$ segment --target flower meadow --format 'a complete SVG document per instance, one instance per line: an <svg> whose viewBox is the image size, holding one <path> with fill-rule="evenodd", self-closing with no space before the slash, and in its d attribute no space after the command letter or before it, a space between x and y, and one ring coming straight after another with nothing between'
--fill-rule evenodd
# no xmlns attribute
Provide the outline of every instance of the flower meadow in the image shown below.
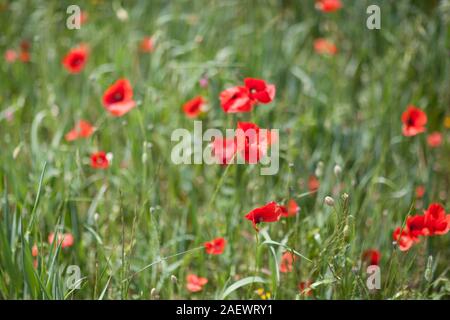
<svg viewBox="0 0 450 320"><path fill-rule="evenodd" d="M365 1L335 0L119 1L0 1L0 299L248 299L261 300L374 299L450 299L449 261L450 255L450 1ZM236 135L213 139L208 143L216 163L177 164L172 161L172 131L182 128L193 131L194 121L200 121L204 128L237 129ZM261 175L259 168L276 144L280 166L275 174ZM366 26L367 6L375 4L381 9L381 29L371 30ZM67 24L71 4L79 6L78 29L70 29ZM268 129L278 129L275 136Z"/></svg>

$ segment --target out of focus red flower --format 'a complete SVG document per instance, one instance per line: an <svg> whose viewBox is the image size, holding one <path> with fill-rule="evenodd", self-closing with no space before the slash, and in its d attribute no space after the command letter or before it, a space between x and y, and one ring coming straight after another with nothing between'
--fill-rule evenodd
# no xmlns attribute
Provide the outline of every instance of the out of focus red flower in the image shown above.
<svg viewBox="0 0 450 320"><path fill-rule="evenodd" d="M16 61L18 57L18 55L16 51L12 49L7 49L4 54L4 58L7 63L12 63Z"/></svg>
<svg viewBox="0 0 450 320"><path fill-rule="evenodd" d="M190 118L195 118L199 116L204 110L206 103L203 97L199 96L196 97L190 100L183 105L183 110L187 117Z"/></svg>
<svg viewBox="0 0 450 320"><path fill-rule="evenodd" d="M433 132L427 136L427 142L429 146L435 148L435 147L439 147L442 143L443 137L442 139L442 134L439 132Z"/></svg>
<svg viewBox="0 0 450 320"><path fill-rule="evenodd" d="M189 290L191 292L198 292L202 290L204 285L207 284L208 280L208 279L201 277L198 276L194 274L188 274L186 279L187 283L186 286L188 291Z"/></svg>
<svg viewBox="0 0 450 320"><path fill-rule="evenodd" d="M234 138L223 139L223 138L216 137L212 143L212 153L213 155L217 160L219 164L224 165L230 164L236 152L236 142Z"/></svg>
<svg viewBox="0 0 450 320"><path fill-rule="evenodd" d="M342 4L340 0L317 0L315 5L316 9L321 11L324 12L333 12L339 10L341 7L342 9Z"/></svg>
<svg viewBox="0 0 450 320"><path fill-rule="evenodd" d="M425 192L425 187L422 185L420 185L416 187L415 192L416 198L420 199L421 198L424 196Z"/></svg>
<svg viewBox="0 0 450 320"><path fill-rule="evenodd" d="M315 175L311 175L308 180L308 188L310 192L313 192L318 190L320 186L320 183L318 179Z"/></svg>
<svg viewBox="0 0 450 320"><path fill-rule="evenodd" d="M82 10L80 16L80 24L82 25L88 22L89 18L89 16L88 12L84 11L85 10Z"/></svg>
<svg viewBox="0 0 450 320"><path fill-rule="evenodd" d="M410 236L408 231L404 229L402 231L400 227L397 227L393 233L393 240L396 241L396 242L398 246L401 251L406 251L410 249L414 242Z"/></svg>
<svg viewBox="0 0 450 320"><path fill-rule="evenodd" d="M73 245L74 241L73 235L70 233L62 233L64 234L58 233L57 240L56 242L54 238L55 237L54 233L50 233L48 237L48 243L50 244L55 243L55 245L61 245L61 248L71 247Z"/></svg>
<svg viewBox="0 0 450 320"><path fill-rule="evenodd" d="M105 169L109 167L109 161L105 152L101 151L94 153L91 156L91 165L93 168L100 169Z"/></svg>
<svg viewBox="0 0 450 320"><path fill-rule="evenodd" d="M247 112L251 111L255 102L250 99L249 92L248 88L241 86L237 86L235 87L229 88L221 92L219 97L222 108L225 113L232 113Z"/></svg>
<svg viewBox="0 0 450 320"><path fill-rule="evenodd" d="M277 203L272 201L262 207L256 208L249 212L245 217L246 219L251 221L255 230L259 231L257 224L264 222L275 222L279 220L281 215L282 211L280 207Z"/></svg>
<svg viewBox="0 0 450 320"><path fill-rule="evenodd" d="M80 138L86 138L91 136L95 130L95 129L89 122L84 120L80 120L75 126L73 129L68 132L65 136L66 141L72 141L76 140Z"/></svg>
<svg viewBox="0 0 450 320"><path fill-rule="evenodd" d="M154 51L154 41L152 37L146 36L141 41L139 47L141 52L146 53L150 53Z"/></svg>
<svg viewBox="0 0 450 320"><path fill-rule="evenodd" d="M424 213L424 225L428 231L428 235L432 236L435 235L442 235L447 233L450 229L450 214L446 214L445 210L440 204L436 203L432 203Z"/></svg>
<svg viewBox="0 0 450 320"><path fill-rule="evenodd" d="M272 102L275 96L276 90L275 85L266 83L264 80L253 78L245 78L244 83L249 92L249 97L253 100L264 104Z"/></svg>
<svg viewBox="0 0 450 320"><path fill-rule="evenodd" d="M393 236L394 240L398 243L400 250L405 251L409 249L413 244L420 241L420 236L430 236L447 234L450 229L450 214L446 214L445 210L439 203L432 203L424 213L423 215L419 215L409 216L406 221L406 226L402 231L400 227L394 230Z"/></svg>
<svg viewBox="0 0 450 320"><path fill-rule="evenodd" d="M280 266L279 268L280 272L285 273L291 272L293 269L293 264L296 259L295 255L291 252L289 251L285 251L287 252L284 252L281 258Z"/></svg>
<svg viewBox="0 0 450 320"><path fill-rule="evenodd" d="M300 282L298 286L300 293L301 294L307 296L311 296L313 295L313 291L311 287L311 286L313 282L310 280L306 281L306 282L304 281Z"/></svg>
<svg viewBox="0 0 450 320"><path fill-rule="evenodd" d="M30 53L27 51L21 51L19 55L19 60L22 62L26 63L30 61L31 60Z"/></svg>
<svg viewBox="0 0 450 320"><path fill-rule="evenodd" d="M204 245L206 253L209 254L215 255L222 254L224 250L226 244L226 240L223 238L217 238L209 242L205 242Z"/></svg>
<svg viewBox="0 0 450 320"><path fill-rule="evenodd" d="M249 122L238 122L238 127L236 133L236 146L237 150L244 159L246 163L254 164L260 161L261 158L265 156L270 145L273 141L271 131L266 129L260 129L256 124Z"/></svg>
<svg viewBox="0 0 450 320"><path fill-rule="evenodd" d="M80 73L83 69L88 59L89 53L88 47L83 44L71 49L68 53L67 53L63 59L62 63L66 70L70 73L75 74Z"/></svg>
<svg viewBox="0 0 450 320"><path fill-rule="evenodd" d="M294 216L298 213L300 209L298 205L294 199L290 199L287 206L280 206L280 207L282 211L281 216L285 217L289 217Z"/></svg>
<svg viewBox="0 0 450 320"><path fill-rule="evenodd" d="M420 109L412 105L409 105L406 111L402 115L401 119L403 123L402 132L404 136L412 136L416 135L425 131L425 126L427 122L427 117L425 113Z"/></svg>
<svg viewBox="0 0 450 320"><path fill-rule="evenodd" d="M38 255L38 248L36 244L35 243L32 247L32 251L31 252L33 257L37 257Z"/></svg>
<svg viewBox="0 0 450 320"><path fill-rule="evenodd" d="M321 38L314 40L314 49L316 53L321 54L335 55L337 53L337 49L336 45L329 41L325 39Z"/></svg>
<svg viewBox="0 0 450 320"><path fill-rule="evenodd" d="M362 253L362 257L361 259L366 262L370 264L368 265L379 265L380 260L381 258L381 254L378 250L374 249L367 249Z"/></svg>
<svg viewBox="0 0 450 320"><path fill-rule="evenodd" d="M133 99L133 90L129 81L123 78L118 80L105 91L103 97L103 104L106 110L111 114L118 117L122 116L128 112L135 107L136 103Z"/></svg>

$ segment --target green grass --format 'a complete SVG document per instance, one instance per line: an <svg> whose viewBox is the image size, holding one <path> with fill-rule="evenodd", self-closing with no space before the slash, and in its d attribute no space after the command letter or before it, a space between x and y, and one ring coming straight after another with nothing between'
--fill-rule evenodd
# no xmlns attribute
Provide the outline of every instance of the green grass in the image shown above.
<svg viewBox="0 0 450 320"><path fill-rule="evenodd" d="M450 209L450 158L449 129L444 127L444 118L450 116L450 1L343 1L345 7L336 13L324 14L314 9L314 1L236 1L83 1L79 6L89 13L89 21L78 31L65 28L66 8L74 1L0 1L0 51L18 47L22 39L31 41L31 63L0 64L0 189L2 194L0 219L0 299L150 299L153 287L161 299L260 299L255 290L263 287L275 299L449 299L449 234L425 239L405 253L392 245L392 231L403 223L408 213L420 212L435 201ZM199 94L209 100L210 110L202 119L204 128L235 128L237 121L252 121L264 128L280 128L280 170L275 176L260 176L260 166L174 165L171 160L171 132L177 128L193 129L193 122L180 111L183 103ZM278 87L274 103L257 106L252 113L233 115L223 113L218 100L219 92L249 76L265 79ZM138 107L120 119L108 116L101 104L102 92L119 77L127 77L133 86ZM245 213L270 201L282 202L294 197L301 208L299 216L263 226L257 237ZM427 131L442 131L445 142L437 149L428 148L425 135L402 137L400 116L408 104L416 104L428 114ZM371 247L381 251L381 289L371 292L367 290L365 267L358 268L362 252ZM66 52L83 41L92 48L89 60L82 74L69 75L60 63ZM68 143L63 138L79 118L91 121L98 129L91 138ZM113 165L105 171L90 168L89 155L98 149L114 153ZM313 51L313 41L320 36L335 41L340 51L336 56L320 56ZM46 242L49 232L71 232L76 240L71 248L55 248ZM374 2L382 8L382 30L366 29L366 7ZM64 267L78 264L83 281L79 290L66 289ZM286 247L299 253L293 273L279 273L278 262ZM201 248L204 242L220 236L228 240L224 254L210 257ZM192 272L210 280L200 293L186 291L185 277ZM137 47L141 37L154 34L156 47L152 54L139 54ZM323 165L318 193L308 193L307 181L321 161ZM313 280L314 297L299 295L298 282ZM121 5L128 11L129 19L122 23L115 14ZM34 269L31 248L35 242L39 248L38 268ZM415 186L425 185L425 198L415 201ZM324 205L322 199L329 194L337 201L334 209ZM206 73L209 79L208 88L200 88L198 81ZM344 169L338 178L332 171L336 163ZM13 120L7 120L5 110L14 110Z"/></svg>

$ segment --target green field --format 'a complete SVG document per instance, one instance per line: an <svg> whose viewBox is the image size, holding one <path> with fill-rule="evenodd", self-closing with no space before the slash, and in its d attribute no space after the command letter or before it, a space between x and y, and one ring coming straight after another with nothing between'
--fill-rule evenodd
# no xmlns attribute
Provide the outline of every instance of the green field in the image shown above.
<svg viewBox="0 0 450 320"><path fill-rule="evenodd" d="M425 235L430 229L420 229L421 234L408 251L392 241L395 228L407 228L408 215L422 214L433 202L441 205L447 213L447 232L450 227L450 69L450 1L366 0L342 0L342 8L334 12L321 12L312 0L193 0L77 1L86 18L79 30L66 27L67 8L76 1L0 1L0 299L450 299L449 260L450 234ZM262 128L279 129L279 171L273 175L260 175L261 164L219 165L174 163L170 157L176 142L170 141L174 130L184 128L193 133L195 120L202 121L203 128L235 129L238 122L252 122ZM250 113L224 113L219 97L223 90L242 84L246 77L263 79L277 88L273 102L256 105ZM130 81L136 106L121 117L112 116L101 103L106 89L122 77ZM281 217L279 221L258 224L258 233L244 215L272 201L285 206L293 198L301 210L292 217ZM427 114L425 131L410 137L402 133L402 115L410 104ZM72 74L61 64L68 51L82 44L88 47L88 59L80 73ZM363 253L371 248L379 252L380 289L368 288L367 260ZM182 108L188 100L202 95L209 108L195 119L187 117ZM67 142L65 136L83 118L96 128L91 136ZM368 30L366 8L373 3L381 8L381 30ZM206 254L203 243L221 237L227 241L223 253L216 255ZM92 168L90 156L99 150L109 154L109 166L104 169ZM321 37L335 44L338 52L319 54L313 44ZM191 273L209 280L197 290L190 290L187 279ZM74 243L48 242L50 233L71 235ZM139 43L146 37L151 37L153 48L144 53ZM287 271L280 258L287 251L293 257ZM438 132L443 140L430 146L429 135ZM323 203L326 196L334 198L334 206ZM80 280L73 285L74 270L79 270Z"/></svg>

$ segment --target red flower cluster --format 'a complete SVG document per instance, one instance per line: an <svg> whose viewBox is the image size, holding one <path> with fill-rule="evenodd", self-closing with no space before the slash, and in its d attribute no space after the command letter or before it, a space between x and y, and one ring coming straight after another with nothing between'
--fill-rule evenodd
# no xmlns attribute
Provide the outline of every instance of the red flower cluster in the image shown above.
<svg viewBox="0 0 450 320"><path fill-rule="evenodd" d="M251 221L255 230L259 231L257 224L264 222L275 222L279 220L281 216L283 211L282 207L275 202L272 201L262 207L256 208L249 212L245 217L246 219Z"/></svg>
<svg viewBox="0 0 450 320"><path fill-rule="evenodd" d="M244 78L244 86L236 86L222 91L220 95L220 100L222 108L225 113L232 113L247 112L251 111L256 103L261 103L266 104L272 102L275 96L276 89L275 85L266 83L264 80L252 78Z"/></svg>
<svg viewBox="0 0 450 320"><path fill-rule="evenodd" d="M29 51L31 46L29 42L25 40L23 40L20 45L20 50L18 53L15 49L10 49L6 50L4 54L4 58L7 63L14 63L18 58L21 62L26 63L30 61L30 51Z"/></svg>
<svg viewBox="0 0 450 320"><path fill-rule="evenodd" d="M450 229L450 214L446 214L444 209L439 203L433 203L428 208L423 215L419 215L409 216L406 221L406 225L403 229L400 227L396 228L393 234L393 238L397 243L401 251L407 251L415 243L421 242L419 236L430 236L446 234Z"/></svg>
<svg viewBox="0 0 450 320"><path fill-rule="evenodd" d="M75 74L80 73L83 69L88 59L89 54L89 50L87 46L83 44L77 47L72 49L67 53L62 62L63 65L69 73Z"/></svg>

